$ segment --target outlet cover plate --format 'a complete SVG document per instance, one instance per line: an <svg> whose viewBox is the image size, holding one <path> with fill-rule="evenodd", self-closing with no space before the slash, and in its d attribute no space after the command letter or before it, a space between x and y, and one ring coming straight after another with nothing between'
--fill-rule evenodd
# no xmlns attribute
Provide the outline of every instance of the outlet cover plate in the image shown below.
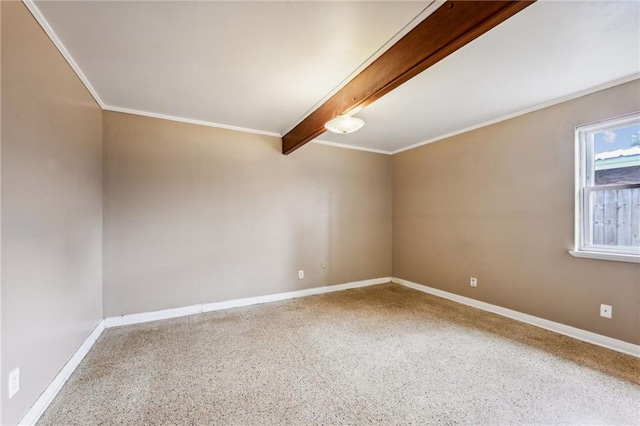
<svg viewBox="0 0 640 426"><path fill-rule="evenodd" d="M603 317L611 319L612 317L612 306L610 305L601 304L600 307L600 316Z"/></svg>

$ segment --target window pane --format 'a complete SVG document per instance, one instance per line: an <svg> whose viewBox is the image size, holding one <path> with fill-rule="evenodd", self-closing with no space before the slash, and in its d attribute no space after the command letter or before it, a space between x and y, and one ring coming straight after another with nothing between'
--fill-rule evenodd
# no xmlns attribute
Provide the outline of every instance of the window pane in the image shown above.
<svg viewBox="0 0 640 426"><path fill-rule="evenodd" d="M595 132L593 136L594 173L596 186L605 185L640 183L640 123L634 123L626 126Z"/></svg>
<svg viewBox="0 0 640 426"><path fill-rule="evenodd" d="M593 245L619 246L626 247L640 247L640 188L593 191L589 193L589 203L591 215L591 239Z"/></svg>

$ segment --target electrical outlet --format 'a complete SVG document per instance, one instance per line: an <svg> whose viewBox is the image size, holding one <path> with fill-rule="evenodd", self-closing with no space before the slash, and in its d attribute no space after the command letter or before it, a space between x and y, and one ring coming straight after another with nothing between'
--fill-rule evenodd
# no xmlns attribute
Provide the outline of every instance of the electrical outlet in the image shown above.
<svg viewBox="0 0 640 426"><path fill-rule="evenodd" d="M327 267L327 262L324 260L322 260L321 263L321 267L322 269L326 269Z"/></svg>
<svg viewBox="0 0 640 426"><path fill-rule="evenodd" d="M478 278L471 277L470 280L470 286L473 287L477 287L478 280L476 279Z"/></svg>
<svg viewBox="0 0 640 426"><path fill-rule="evenodd" d="M304 272L303 270L299 270L298 273L298 278L301 279L299 280L304 279Z"/></svg>
<svg viewBox="0 0 640 426"><path fill-rule="evenodd" d="M18 394L20 383L19 372L19 368L16 368L9 373L8 384L8 396L10 400L17 392Z"/></svg>
<svg viewBox="0 0 640 426"><path fill-rule="evenodd" d="M603 304L601 304L600 307L600 316L603 317L612 319L612 306Z"/></svg>

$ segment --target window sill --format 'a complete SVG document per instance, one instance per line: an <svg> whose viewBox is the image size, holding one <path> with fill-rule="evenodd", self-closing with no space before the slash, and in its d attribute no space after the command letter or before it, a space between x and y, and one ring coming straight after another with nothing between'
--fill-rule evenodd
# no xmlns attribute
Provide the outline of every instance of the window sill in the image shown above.
<svg viewBox="0 0 640 426"><path fill-rule="evenodd" d="M570 254L575 257L592 259L614 261L636 263L640 263L640 256L624 254L617 254L600 252L590 251L585 251L569 250Z"/></svg>

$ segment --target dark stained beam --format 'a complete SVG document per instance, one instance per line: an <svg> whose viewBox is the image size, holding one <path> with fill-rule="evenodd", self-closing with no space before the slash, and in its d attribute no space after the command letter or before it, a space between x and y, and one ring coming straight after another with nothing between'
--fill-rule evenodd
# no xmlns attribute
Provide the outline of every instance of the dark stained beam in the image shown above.
<svg viewBox="0 0 640 426"><path fill-rule="evenodd" d="M462 47L530 5L536 1L491 1L449 1L442 5L354 78L283 137L283 154L289 154L323 133L326 122L353 109L366 106Z"/></svg>

